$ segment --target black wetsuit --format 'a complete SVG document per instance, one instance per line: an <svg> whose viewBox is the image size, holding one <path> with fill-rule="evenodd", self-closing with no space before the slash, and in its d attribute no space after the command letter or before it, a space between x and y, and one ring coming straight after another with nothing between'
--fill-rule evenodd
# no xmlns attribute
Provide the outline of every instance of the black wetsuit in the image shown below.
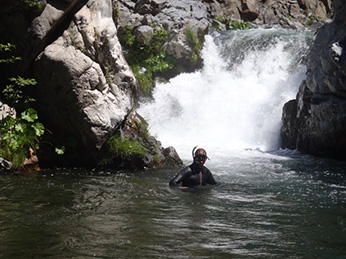
<svg viewBox="0 0 346 259"><path fill-rule="evenodd" d="M169 183L170 186L175 186L181 183L183 187L194 187L202 185L203 186L207 184L210 184L215 185L216 183L209 169L204 166L202 168L199 168L198 164L194 163L180 171L179 174L174 177Z"/></svg>

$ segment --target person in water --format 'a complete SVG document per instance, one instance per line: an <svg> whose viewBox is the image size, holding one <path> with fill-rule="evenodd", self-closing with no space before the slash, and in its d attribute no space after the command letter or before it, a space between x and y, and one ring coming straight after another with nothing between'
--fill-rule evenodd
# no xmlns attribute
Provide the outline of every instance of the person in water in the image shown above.
<svg viewBox="0 0 346 259"><path fill-rule="evenodd" d="M207 159L207 152L203 149L199 147L194 154L195 147L192 152L193 156L193 163L185 168L177 174L174 178L170 180L169 185L172 186L176 186L182 183L182 187L188 188L191 187L203 186L207 184L215 185L216 183L210 170L206 167L204 165Z"/></svg>

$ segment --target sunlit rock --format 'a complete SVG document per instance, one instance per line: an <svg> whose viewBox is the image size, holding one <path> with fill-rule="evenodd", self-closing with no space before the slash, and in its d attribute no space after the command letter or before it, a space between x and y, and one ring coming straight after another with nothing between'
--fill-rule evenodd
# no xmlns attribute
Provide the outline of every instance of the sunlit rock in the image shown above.
<svg viewBox="0 0 346 259"><path fill-rule="evenodd" d="M112 8L111 1L89 1L74 17L67 30L56 40L45 48L43 52L37 57L34 64L35 76L38 82L37 91L40 100L39 105L41 111L54 127L63 131L65 135L70 135L83 142L89 152L94 152L101 147L107 139L120 125L135 102L137 87L136 81L122 53L122 49L116 35L116 29L112 17ZM31 29L37 28L38 34L42 33L42 28L46 28L51 22L46 20L45 10Z"/></svg>

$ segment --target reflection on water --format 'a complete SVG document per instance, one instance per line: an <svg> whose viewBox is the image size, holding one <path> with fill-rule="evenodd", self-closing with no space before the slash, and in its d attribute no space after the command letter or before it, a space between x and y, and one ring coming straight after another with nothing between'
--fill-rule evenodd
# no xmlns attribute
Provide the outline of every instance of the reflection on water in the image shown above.
<svg viewBox="0 0 346 259"><path fill-rule="evenodd" d="M284 156L253 151L247 151L248 155L236 156L218 156L207 163L220 185L188 191L182 191L168 186L168 180L178 172L172 170L164 170L137 172L93 172L81 170L62 170L45 172L35 176L0 176L0 258L86 258L90 257L103 258L259 258L267 257L278 258L285 256L296 258L320 258L346 256L346 193L345 164L329 160L324 160L301 156Z"/></svg>

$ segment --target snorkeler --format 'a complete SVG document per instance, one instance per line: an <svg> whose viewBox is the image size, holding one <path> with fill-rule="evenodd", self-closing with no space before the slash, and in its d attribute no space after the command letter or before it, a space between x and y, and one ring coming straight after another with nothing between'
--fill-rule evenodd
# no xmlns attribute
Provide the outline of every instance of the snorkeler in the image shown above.
<svg viewBox="0 0 346 259"><path fill-rule="evenodd" d="M185 168L179 172L179 174L174 177L169 183L170 186L176 186L182 183L182 187L192 187L203 186L207 184L215 185L216 183L210 170L206 167L204 165L207 159L207 153L204 149L200 148L194 152L197 146L192 150L193 159L193 163Z"/></svg>

